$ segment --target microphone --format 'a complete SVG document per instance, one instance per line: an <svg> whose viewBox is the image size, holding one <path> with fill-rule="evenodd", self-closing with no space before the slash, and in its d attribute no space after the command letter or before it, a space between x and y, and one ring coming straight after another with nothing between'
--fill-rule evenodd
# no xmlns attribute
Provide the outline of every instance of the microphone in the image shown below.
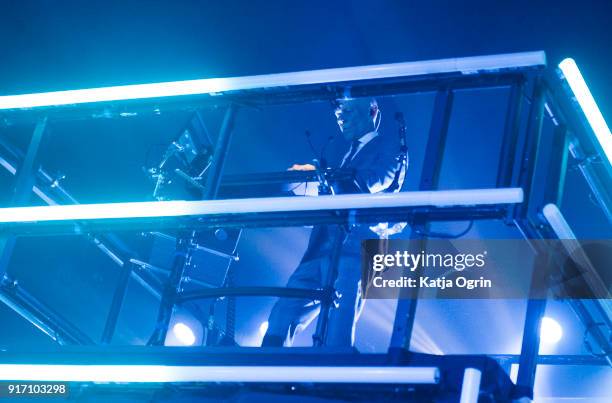
<svg viewBox="0 0 612 403"><path fill-rule="evenodd" d="M327 162L324 157L324 153L326 148L329 143L333 138L333 136L329 136L327 141L324 145L321 150L320 156L318 157L314 146L311 140L311 134L310 130L306 130L305 135L311 150L315 158L312 160L319 183L319 194L334 194L334 190L328 181L324 171L327 169Z"/></svg>
<svg viewBox="0 0 612 403"><path fill-rule="evenodd" d="M310 130L306 130L305 135L310 148L313 154L313 156L317 161L322 169L326 169L328 167L326 158L325 157L325 152L330 142L334 139L333 135L328 136L327 140L321 149L320 153L317 152L311 140L312 134Z"/></svg>

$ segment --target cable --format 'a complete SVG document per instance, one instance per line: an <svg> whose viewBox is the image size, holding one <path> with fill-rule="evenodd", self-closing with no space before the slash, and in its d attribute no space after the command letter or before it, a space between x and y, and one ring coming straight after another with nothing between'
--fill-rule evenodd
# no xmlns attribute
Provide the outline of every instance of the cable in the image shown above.
<svg viewBox="0 0 612 403"><path fill-rule="evenodd" d="M466 229L456 234L443 233L430 231L423 231L419 229L415 229L415 232L420 235L426 236L432 238L453 239L457 239L462 237L468 233L472 228L475 221L471 220L468 225Z"/></svg>

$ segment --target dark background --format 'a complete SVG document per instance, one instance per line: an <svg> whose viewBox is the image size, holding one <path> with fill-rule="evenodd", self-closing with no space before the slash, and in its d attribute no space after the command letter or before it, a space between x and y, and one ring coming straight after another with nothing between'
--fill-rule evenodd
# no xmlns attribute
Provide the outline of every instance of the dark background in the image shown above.
<svg viewBox="0 0 612 403"><path fill-rule="evenodd" d="M0 95L214 77L223 77L537 50L545 50L550 68L566 57L574 57L608 122L612 114L610 62L610 21L612 1L388 1L198 1L4 1L0 1ZM43 146L42 161L50 172L66 174L65 185L83 203L150 199L151 186L142 173L148 149L168 143L189 117L163 116L155 122L140 120L55 123ZM31 239L19 242L11 267L26 289L71 319L96 340L100 334L118 271L82 238ZM412 349L433 353L518 353L525 304L518 301L426 301L419 308ZM312 159L303 131L311 130L316 148L337 130L328 104L312 104L241 112L227 170L234 172L279 171L294 163ZM492 187L505 107L505 90L457 93L441 181L441 188ZM242 260L236 267L242 284L283 284L302 254L308 235L308 228L247 230L238 249ZM408 121L411 165L405 189L416 188L433 99L431 93L380 100L383 117L381 132L394 134L397 129L390 118L397 109L405 112ZM543 368L539 373L538 393L542 396L576 396L585 391L597 396L610 395L610 373L594 368ZM156 306L136 285L130 288L115 340L116 344L142 344L150 332ZM567 215L580 237L610 237L610 230L588 198L585 186L573 171L568 177ZM363 351L383 351L387 345L394 308L390 301L369 301L358 329L357 346ZM48 339L5 307L0 306L0 346L33 348L51 343ZM239 301L238 341L247 346L259 343L257 330L272 305L272 301ZM565 336L554 353L584 353L581 328L563 303L553 301L546 312L564 324ZM502 226L485 223L474 228L467 237L515 238L520 235ZM2 128L5 138L25 148L31 127ZM9 200L12 178L4 172L0 173L3 203ZM213 134L219 127L220 114L214 111L205 116ZM342 155L344 144L337 138L330 147L330 159ZM563 381L579 376L584 382L578 389ZM458 222L446 229L459 231L466 224ZM311 343L308 332L298 342Z"/></svg>
<svg viewBox="0 0 612 403"><path fill-rule="evenodd" d="M607 97L612 87L609 22L612 6L609 1L388 1L225 1L221 3L202 1L27 1L2 1L0 19L0 48L2 52L2 71L0 89L4 94L209 77L243 75L359 65L536 50L546 50L551 66L569 55L576 60L605 116L610 116L612 105Z"/></svg>

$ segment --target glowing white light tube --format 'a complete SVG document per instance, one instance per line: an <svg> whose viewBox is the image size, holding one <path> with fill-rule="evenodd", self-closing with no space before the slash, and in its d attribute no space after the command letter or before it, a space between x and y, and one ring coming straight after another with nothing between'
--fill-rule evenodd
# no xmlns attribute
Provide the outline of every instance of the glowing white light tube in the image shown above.
<svg viewBox="0 0 612 403"><path fill-rule="evenodd" d="M222 92L263 88L271 88L302 85L325 84L373 79L379 79L459 72L467 74L479 71L495 71L506 69L544 66L546 62L544 51L458 58L353 67L239 77L227 78L216 78L108 87L40 93L0 96L0 109L16 109L110 101L206 94L214 95Z"/></svg>
<svg viewBox="0 0 612 403"><path fill-rule="evenodd" d="M542 213L553 231L561 241L562 245L567 253L578 266L582 269L581 276L597 296L609 295L605 283L601 278L588 257L574 233L561 212L555 204L549 203L543 208ZM608 315L612 318L612 301L605 299L600 299L600 303Z"/></svg>
<svg viewBox="0 0 612 403"><path fill-rule="evenodd" d="M460 398L460 403L477 403L479 395L481 382L481 378L482 374L480 370L473 368L465 368L464 374Z"/></svg>
<svg viewBox="0 0 612 403"><path fill-rule="evenodd" d="M168 201L67 205L0 208L0 224L7 223L74 220L117 219L192 216L201 216L221 214L259 213L350 209L429 206L440 207L486 205L520 203L524 200L522 188L496 188L487 189L423 191L371 194L352 194L312 197L285 197L192 201Z"/></svg>
<svg viewBox="0 0 612 403"><path fill-rule="evenodd" d="M564 240L575 240L576 237L569 225L562 214L558 208L555 204L550 203L545 205L542 211L544 216L555 233L559 239Z"/></svg>
<svg viewBox="0 0 612 403"><path fill-rule="evenodd" d="M559 68L562 72L566 80L592 129L610 164L612 164L612 134L585 81L574 60L570 58L566 58L559 64Z"/></svg>
<svg viewBox="0 0 612 403"><path fill-rule="evenodd" d="M175 366L153 365L63 365L29 364L0 364L0 381L37 381L60 382L122 382L141 383L192 382L278 382L297 383L301 382L316 383L358 383L423 384L436 384L439 380L439 369L434 367L366 367L284 366Z"/></svg>

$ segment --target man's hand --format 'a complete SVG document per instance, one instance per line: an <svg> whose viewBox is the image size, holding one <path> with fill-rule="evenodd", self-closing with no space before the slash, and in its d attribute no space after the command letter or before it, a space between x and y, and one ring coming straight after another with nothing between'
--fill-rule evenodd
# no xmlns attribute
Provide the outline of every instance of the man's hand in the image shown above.
<svg viewBox="0 0 612 403"><path fill-rule="evenodd" d="M295 164L289 168L288 167L288 171L312 171L316 170L316 167L314 165L310 164L302 164L304 165L299 164Z"/></svg>

